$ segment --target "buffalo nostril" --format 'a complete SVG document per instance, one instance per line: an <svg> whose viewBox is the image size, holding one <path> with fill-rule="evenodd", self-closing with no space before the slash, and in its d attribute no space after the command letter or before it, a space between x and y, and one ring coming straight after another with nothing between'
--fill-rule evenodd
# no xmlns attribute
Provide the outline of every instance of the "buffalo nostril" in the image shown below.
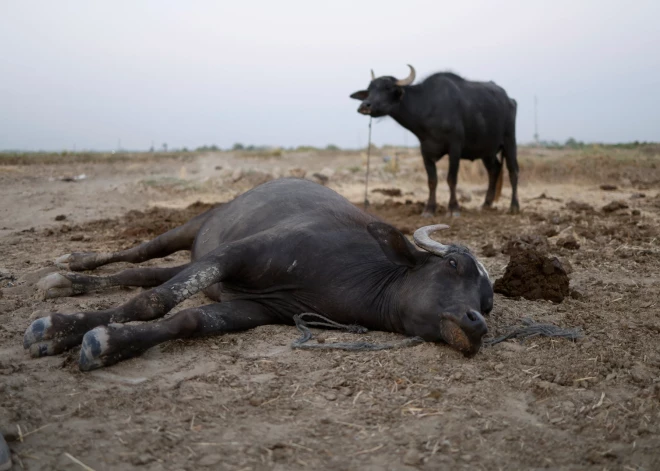
<svg viewBox="0 0 660 471"><path fill-rule="evenodd" d="M469 310L468 312L467 310L467 315L468 319L472 322L476 322L478 319L478 315L473 310Z"/></svg>

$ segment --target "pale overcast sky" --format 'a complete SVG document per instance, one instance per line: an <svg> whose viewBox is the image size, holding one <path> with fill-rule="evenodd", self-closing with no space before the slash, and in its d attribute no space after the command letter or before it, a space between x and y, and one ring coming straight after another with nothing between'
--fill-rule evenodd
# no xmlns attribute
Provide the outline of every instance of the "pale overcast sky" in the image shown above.
<svg viewBox="0 0 660 471"><path fill-rule="evenodd" d="M494 80L518 101L518 142L530 142L534 132L534 94L538 95L540 138L563 141L570 137L587 141L613 142L660 139L660 1L555 0L551 1L334 0L320 3L312 0L216 1L0 1L0 149L112 149L118 147L146 150L151 144L193 148L207 143L227 147L234 143L294 146L335 144L347 147L366 146L368 119L355 112L359 103L348 96L368 85L371 67L379 75L407 76L407 62L416 67L419 79L437 71L450 70L473 80ZM374 124L374 143L416 144L416 139L388 118Z"/></svg>

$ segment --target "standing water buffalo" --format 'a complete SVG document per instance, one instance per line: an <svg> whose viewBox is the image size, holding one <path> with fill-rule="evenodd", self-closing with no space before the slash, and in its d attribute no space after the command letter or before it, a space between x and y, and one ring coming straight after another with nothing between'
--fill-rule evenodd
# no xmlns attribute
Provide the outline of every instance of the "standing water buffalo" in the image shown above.
<svg viewBox="0 0 660 471"><path fill-rule="evenodd" d="M222 206L211 209L183 225L137 247L114 253L73 253L57 260L73 271L89 270L115 261L138 262L165 256L180 250L191 250L192 263L172 268L134 268L109 276L91 276L73 273L49 274L38 283L47 297L68 296L110 286L133 286L152 287L120 306L102 311L71 314L54 313L34 321L25 331L24 346L35 357L57 354L82 343L78 367L84 372L136 356L154 345L173 339L245 330L267 324L293 324L294 315L312 311L340 323L361 325L369 329L396 332L434 342L446 342L470 357L478 352L487 329L483 316L493 308L493 289L485 268L465 247L440 244L429 237L432 232L449 226L426 226L415 231L414 242L425 251L417 250L399 230L362 211L331 189L305 180L285 178L260 185ZM158 319L200 290L217 303L181 311L161 322L122 326L117 323Z"/></svg>
<svg viewBox="0 0 660 471"><path fill-rule="evenodd" d="M500 195L502 183L502 162L496 157L500 150L508 168L512 190L510 213L520 212L517 193L518 168L515 126L517 103L500 87L493 82L478 82L466 80L453 73L435 73L418 85L412 85L415 78L415 69L409 65L411 71L407 78L399 80L390 76L376 77L371 70L372 79L367 90L355 92L350 97L362 101L357 112L374 117L390 116L419 138L424 163L428 178L429 196L423 215L427 217L436 213L437 163L445 154L449 154L449 167L447 181L450 191L449 211L454 215L459 215L459 207L456 196L457 177L460 159L482 159L489 175L489 185L483 207L490 208Z"/></svg>

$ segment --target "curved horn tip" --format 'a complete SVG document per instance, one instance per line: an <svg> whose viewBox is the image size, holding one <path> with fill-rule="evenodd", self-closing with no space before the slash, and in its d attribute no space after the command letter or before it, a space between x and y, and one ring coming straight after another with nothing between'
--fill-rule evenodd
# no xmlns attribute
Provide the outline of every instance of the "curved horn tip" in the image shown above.
<svg viewBox="0 0 660 471"><path fill-rule="evenodd" d="M441 243L431 239L430 234L437 231L447 229L450 227L444 224L438 224L436 225L424 226L416 230L413 235L413 240L417 246L430 252L440 256L444 256L449 248L447 245Z"/></svg>
<svg viewBox="0 0 660 471"><path fill-rule="evenodd" d="M371 79L372 81L376 79L373 69L371 69Z"/></svg>
<svg viewBox="0 0 660 471"><path fill-rule="evenodd" d="M404 79L398 80L397 80L396 84L400 86L407 86L411 84L412 84L415 79L416 75L416 72L413 66L409 64L407 64L410 69L410 73L408 77Z"/></svg>
<svg viewBox="0 0 660 471"><path fill-rule="evenodd" d="M443 224L438 224L434 225L424 226L418 229L418 231L422 231L429 234L437 231L442 230L449 229L450 227L449 225Z"/></svg>

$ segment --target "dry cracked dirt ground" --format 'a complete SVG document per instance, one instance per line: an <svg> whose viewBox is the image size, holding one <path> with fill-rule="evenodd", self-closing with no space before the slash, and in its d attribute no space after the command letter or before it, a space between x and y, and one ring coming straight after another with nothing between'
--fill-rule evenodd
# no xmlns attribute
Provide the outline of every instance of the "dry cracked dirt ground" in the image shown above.
<svg viewBox="0 0 660 471"><path fill-rule="evenodd" d="M289 348L299 333L290 326L265 326L248 332L204 339L174 341L155 347L142 356L102 370L82 374L77 368L77 349L58 356L32 360L22 349L22 333L40 311L73 312L111 307L136 294L136 289L112 289L87 295L43 301L34 286L41 277L56 270L52 260L68 252L119 250L147 240L271 177L305 170L309 178L321 179L359 205L363 198L363 155L331 153L253 156L223 153L167 158L144 157L82 161L14 162L0 166L0 428L10 444L16 470L84 469L74 459L95 470L296 469L378 470L433 469L591 469L660 470L660 174L658 153L627 155L606 150L588 153L521 150L521 215L507 216L509 189L506 185L497 212L479 211L487 180L477 164L464 164L459 182L464 209L460 218L450 219L441 213L431 222L447 222L452 226L441 238L466 244L479 255L494 279L502 276L510 254L520 245L536 245L560 258L570 275L570 295L560 303L496 296L494 309L488 319L491 336L502 334L525 318L580 329L585 337L576 342L538 337L494 344L469 361L445 346L425 344L401 350L366 353L300 351ZM408 234L430 221L420 217L426 184L419 155L386 161L380 153L374 159L371 188L396 190L370 193L372 211ZM399 336L376 331L362 335L316 330L327 341L392 341ZM179 253L148 265L180 264L189 254ZM178 309L206 303L201 294L183 303ZM118 263L97 270L109 274L128 265ZM447 189L439 184L439 202L446 203ZM86 175L79 181L60 181L61 176Z"/></svg>

